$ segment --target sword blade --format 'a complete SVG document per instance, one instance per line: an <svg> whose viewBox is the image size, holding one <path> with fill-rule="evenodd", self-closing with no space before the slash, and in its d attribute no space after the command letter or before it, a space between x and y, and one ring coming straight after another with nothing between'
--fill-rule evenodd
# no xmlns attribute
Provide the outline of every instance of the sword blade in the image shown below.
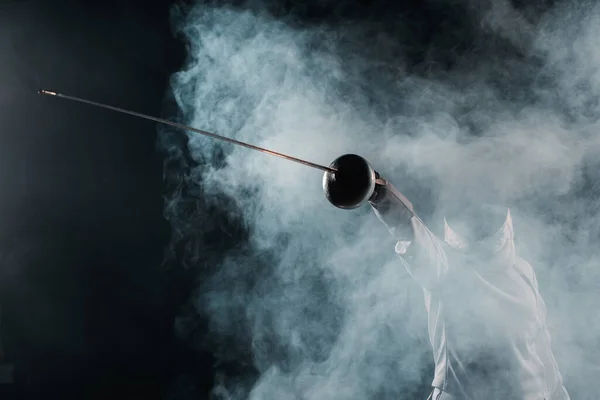
<svg viewBox="0 0 600 400"><path fill-rule="evenodd" d="M172 126L187 131L189 131L244 147L284 159L327 172L336 173L336 169L328 167L288 155L233 139L210 132L164 119L117 107L85 99L56 92L42 89L38 91L39 94L48 95L82 103L134 116L159 123Z"/></svg>

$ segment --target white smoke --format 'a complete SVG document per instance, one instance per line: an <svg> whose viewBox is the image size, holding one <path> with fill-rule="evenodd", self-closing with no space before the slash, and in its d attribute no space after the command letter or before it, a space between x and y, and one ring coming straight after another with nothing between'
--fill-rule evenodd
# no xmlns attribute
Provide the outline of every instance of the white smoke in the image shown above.
<svg viewBox="0 0 600 400"><path fill-rule="evenodd" d="M600 83L600 6L559 7L533 22L506 2L470 3L470 10L482 35L502 40L522 53L518 56L474 48L446 70L411 73L403 52L410 43L410 35L398 38L375 24L357 23L298 27L287 18L275 18L259 7L239 8L201 5L184 14L175 12L173 22L189 43L189 64L171 80L176 99L192 125L325 165L344 153L359 153L412 200L417 210L436 228L436 211L444 202L467 194L474 199L512 205L519 251L534 265L548 308L553 344L565 383L574 399L595 398L590 384L600 369L600 324L595 315L600 299L597 243L600 223L595 181L600 175L593 162L599 148ZM196 135L189 135L189 151L199 164L187 180L207 201L242 217L248 240L225 255L211 254L216 248L201 245L186 248L187 257L207 259L215 272L201 282L193 304L209 322L209 343L228 343L214 348L218 358L234 358L247 349L260 376L256 382L223 377L212 394L218 399L311 399L420 398L432 374L422 294L395 257L392 240L367 208L344 212L328 204L321 190L321 174L316 170ZM193 237L213 228L209 207L186 214L194 221L180 218L181 191L173 191L166 210L176 232ZM172 158L182 157L166 140Z"/></svg>

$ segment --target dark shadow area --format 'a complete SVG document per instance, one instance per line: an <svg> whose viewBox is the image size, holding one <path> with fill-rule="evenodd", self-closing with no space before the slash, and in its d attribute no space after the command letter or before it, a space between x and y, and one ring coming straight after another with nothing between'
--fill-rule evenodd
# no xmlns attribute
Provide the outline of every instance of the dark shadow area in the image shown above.
<svg viewBox="0 0 600 400"><path fill-rule="evenodd" d="M169 75L180 67L185 50L172 36L168 19L170 2L114 1L91 2L65 1L25 1L0 3L0 79L3 85L0 94L0 179L2 190L0 205L0 301L4 307L2 330L6 360L15 364L15 383L10 390L15 398L133 398L162 399L165 385L182 370L195 369L199 386L211 386L210 357L179 346L172 333L174 311L192 283L161 267L169 230L163 216L162 156L156 149L157 130L154 123L36 94L41 87L112 104L153 115L161 115Z"/></svg>

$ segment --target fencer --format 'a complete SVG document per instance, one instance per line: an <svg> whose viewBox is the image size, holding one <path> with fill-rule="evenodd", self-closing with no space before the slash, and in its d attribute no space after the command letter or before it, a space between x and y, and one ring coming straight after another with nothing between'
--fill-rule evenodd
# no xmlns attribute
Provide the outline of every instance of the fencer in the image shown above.
<svg viewBox="0 0 600 400"><path fill-rule="evenodd" d="M508 208L477 204L459 205L444 218L444 240L435 236L415 213L412 204L386 180L379 177L378 182L369 201L371 207L396 241L395 250L406 270L423 289L428 320L428 332L433 352L434 370L430 400L467 400L569 400L551 348L551 339L546 322L546 308L539 291L535 272L531 265L516 254L512 218Z"/></svg>
<svg viewBox="0 0 600 400"><path fill-rule="evenodd" d="M423 289L429 322L429 332L435 367L430 398L437 400L463 399L468 400L568 400L569 396L562 383L562 378L552 352L549 332L546 323L546 308L538 289L535 272L529 263L516 255L510 210L476 204L464 205L455 216L455 222L445 221L444 240L437 238L415 214L411 203L388 182L377 175L362 157L350 154L338 158L328 167L177 123L120 108L41 89L39 93L117 111L232 143L324 171L323 186L327 199L336 207L347 209L359 207L367 201L397 242L395 250L408 272Z"/></svg>

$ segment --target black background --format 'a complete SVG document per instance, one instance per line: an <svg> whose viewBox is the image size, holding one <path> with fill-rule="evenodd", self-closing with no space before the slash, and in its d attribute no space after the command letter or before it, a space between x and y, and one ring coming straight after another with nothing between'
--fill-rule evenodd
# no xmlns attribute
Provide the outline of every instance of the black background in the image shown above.
<svg viewBox="0 0 600 400"><path fill-rule="evenodd" d="M2 333L7 359L17 364L18 395L28 398L163 398L164 387L187 358L198 364L206 359L177 348L172 332L173 308L170 294L183 290L172 286L161 264L169 232L162 214L162 160L156 145L156 129L153 123L36 94L38 89L45 88L108 102L153 115L161 115L170 74L182 65L183 47L172 35L168 19L170 2L114 1L25 1L0 3L0 170L1 294L3 317ZM204 374L209 382L212 377L209 363Z"/></svg>

